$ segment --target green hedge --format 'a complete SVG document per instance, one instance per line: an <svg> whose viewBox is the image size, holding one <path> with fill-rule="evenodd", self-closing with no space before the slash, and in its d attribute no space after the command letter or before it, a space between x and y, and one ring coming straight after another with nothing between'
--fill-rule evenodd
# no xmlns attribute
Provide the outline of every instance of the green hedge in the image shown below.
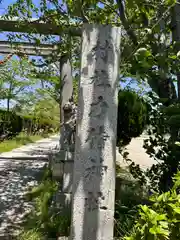
<svg viewBox="0 0 180 240"><path fill-rule="evenodd" d="M22 118L14 113L12 112L7 112L6 110L2 110L1 108L0 113L0 135L2 135L8 132L9 132L13 135L20 132L22 128Z"/></svg>
<svg viewBox="0 0 180 240"><path fill-rule="evenodd" d="M23 130L26 130L28 133L33 134L37 133L40 129L46 130L47 131L54 127L50 124L47 123L49 122L41 121L41 120L31 116L21 116L16 114L15 112L3 110L1 108L0 113L0 137L4 135L6 135L6 137L2 139L5 139L10 138L17 135L18 134Z"/></svg>
<svg viewBox="0 0 180 240"><path fill-rule="evenodd" d="M118 94L118 110L117 131L117 142L119 146L125 145L129 143L133 137L137 137L142 134L143 130L144 130L147 123L148 115L148 106L145 102L142 97L140 97L137 93L132 91L133 90L120 90Z"/></svg>

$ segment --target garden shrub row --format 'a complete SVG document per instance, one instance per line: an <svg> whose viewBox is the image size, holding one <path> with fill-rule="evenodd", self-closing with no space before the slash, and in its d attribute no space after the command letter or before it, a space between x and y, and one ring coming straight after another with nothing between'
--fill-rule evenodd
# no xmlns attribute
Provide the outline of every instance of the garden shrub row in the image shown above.
<svg viewBox="0 0 180 240"><path fill-rule="evenodd" d="M41 131L46 132L53 128L52 124L48 124L48 121L46 122L43 120L36 118L32 116L25 116L19 115L12 111L8 111L0 109L0 135L1 141L7 139L11 138L17 135L22 131L26 131L29 134L36 134Z"/></svg>

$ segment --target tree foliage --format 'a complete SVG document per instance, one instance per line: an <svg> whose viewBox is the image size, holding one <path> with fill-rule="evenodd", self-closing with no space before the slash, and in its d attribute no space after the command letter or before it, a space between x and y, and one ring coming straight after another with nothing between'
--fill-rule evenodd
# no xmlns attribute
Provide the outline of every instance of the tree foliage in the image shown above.
<svg viewBox="0 0 180 240"><path fill-rule="evenodd" d="M57 131L59 128L60 111L59 110L58 95L56 91L57 87L56 86L57 81L55 76L53 77L53 71L51 78L51 85L48 85L49 91L47 95L47 90L41 91L38 85L40 85L41 81L46 81L42 78L38 79L34 70L36 69L31 65L27 59L11 59L5 64L0 67L0 73L1 91L0 99L5 107L6 111L4 110L0 117L1 125L1 136L11 137L15 135L21 131L21 130L25 130L29 133L37 133L40 129L44 131ZM39 70L37 67L36 71ZM5 100L7 104L4 103Z"/></svg>
<svg viewBox="0 0 180 240"><path fill-rule="evenodd" d="M84 22L92 23L109 24L122 27L121 56L121 74L124 76L133 76L140 80L147 81L154 90L163 98L172 98L177 97L170 73L176 73L179 65L176 44L171 38L172 29L171 22L172 11L176 0L163 0L159 1L155 0L129 0L123 1L119 0L115 1L109 0L104 1L92 0L77 1L65 0L60 3L56 0L39 0L39 7L34 0L26 1L18 0L8 7L8 12L5 17L18 16L22 19L28 21L32 15L37 16L36 22L42 21L49 24L53 24L61 29L61 34L60 43L52 36L43 36L39 37L34 35L36 29L32 29L31 34L22 34L17 37L24 38L35 41L36 45L42 42L54 42L58 43L59 48L56 54L46 59L44 63L55 62L59 55L66 53L71 57L72 63L74 70L78 70L80 63L80 39L76 36L76 29L81 27ZM65 29L67 34L62 33ZM12 38L12 34L9 36Z"/></svg>
<svg viewBox="0 0 180 240"><path fill-rule="evenodd" d="M5 100L7 101L7 109L9 112L11 105L12 102L16 103L19 101L21 101L29 90L35 83L35 79L33 79L33 75L30 76L30 67L28 61L24 60L16 60L12 59L14 60L9 60L6 64L0 67L0 74L1 90L0 88L1 93L0 97L0 101Z"/></svg>
<svg viewBox="0 0 180 240"><path fill-rule="evenodd" d="M152 205L148 207L147 205L141 205L139 211L139 217L131 234L123 239L128 240L151 239L174 240L179 239L180 235L180 225L179 221L180 215L180 203L179 201L180 197L179 193L180 181L180 173L178 172L174 177L173 182L174 184L170 191L160 194L155 194L149 198L151 199Z"/></svg>

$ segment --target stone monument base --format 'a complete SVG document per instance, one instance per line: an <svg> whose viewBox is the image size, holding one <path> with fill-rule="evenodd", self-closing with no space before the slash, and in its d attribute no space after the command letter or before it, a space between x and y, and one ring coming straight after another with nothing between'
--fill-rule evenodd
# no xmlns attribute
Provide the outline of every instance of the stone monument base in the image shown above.
<svg viewBox="0 0 180 240"><path fill-rule="evenodd" d="M74 153L72 152L59 151L59 152L55 154L51 163L53 178L60 182L60 187L58 192L55 197L55 199L56 205L58 209L64 209L66 213L67 212L69 213L71 209L72 186L73 181L73 177L74 157ZM116 176L116 186L119 186L116 190L116 198L120 197L119 196L120 186L121 184L120 184L122 180L120 176Z"/></svg>
<svg viewBox="0 0 180 240"><path fill-rule="evenodd" d="M54 197L54 201L57 208L65 214L70 213L71 207L71 200L72 188L73 174L74 156L74 152L64 151L66 150L62 150L56 153L55 153L51 160L51 164L52 174L54 179L59 182L59 190L57 193Z"/></svg>

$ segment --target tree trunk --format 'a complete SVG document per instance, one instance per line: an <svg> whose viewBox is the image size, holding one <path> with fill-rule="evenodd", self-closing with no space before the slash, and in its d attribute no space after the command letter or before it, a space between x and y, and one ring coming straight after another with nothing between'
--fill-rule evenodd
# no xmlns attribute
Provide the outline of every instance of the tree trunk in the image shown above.
<svg viewBox="0 0 180 240"><path fill-rule="evenodd" d="M41 80L41 85L42 89L46 88L44 86L44 82L45 81Z"/></svg>
<svg viewBox="0 0 180 240"><path fill-rule="evenodd" d="M10 108L10 98L7 98L7 112L9 112Z"/></svg>
<svg viewBox="0 0 180 240"><path fill-rule="evenodd" d="M167 67L165 52L166 53L167 46L166 25L166 19L163 18L163 14L165 10L163 5L161 5L158 12L158 18L160 21L158 22L160 30L158 37L158 45L156 42L152 43L151 44L153 56L157 54L157 52L162 56L161 61L157 62L157 66L159 71L159 74L151 72L149 72L150 77L148 80L148 82L153 91L155 91L160 98L165 98L169 101L166 102L167 105L173 101L171 100L173 100L177 99L177 95L175 86L172 79L172 78L169 77L168 65Z"/></svg>
<svg viewBox="0 0 180 240"><path fill-rule="evenodd" d="M177 44L175 45L176 49L176 52L179 52L180 50L180 0L177 0L175 6L173 8L172 13L171 17L172 16L171 20L172 28L172 33L173 41ZM179 70L176 74L177 78L178 97L179 102L180 100L180 73ZM179 60L177 60L177 64L179 65Z"/></svg>
<svg viewBox="0 0 180 240"><path fill-rule="evenodd" d="M167 100L167 104L171 103L173 99L174 100L178 98L177 97L175 86L171 78L169 78L168 65L167 67L166 58L167 56L165 55L167 51L166 52L167 44L167 37L165 32L166 28L166 21L163 17L163 14L165 10L163 5L161 5L159 11L159 19L161 19L159 23L160 28L160 32L158 41L159 43L158 49L159 55L163 56L161 58L161 59L158 64L159 70L159 79L157 80L158 86L158 94L160 98L166 98Z"/></svg>

